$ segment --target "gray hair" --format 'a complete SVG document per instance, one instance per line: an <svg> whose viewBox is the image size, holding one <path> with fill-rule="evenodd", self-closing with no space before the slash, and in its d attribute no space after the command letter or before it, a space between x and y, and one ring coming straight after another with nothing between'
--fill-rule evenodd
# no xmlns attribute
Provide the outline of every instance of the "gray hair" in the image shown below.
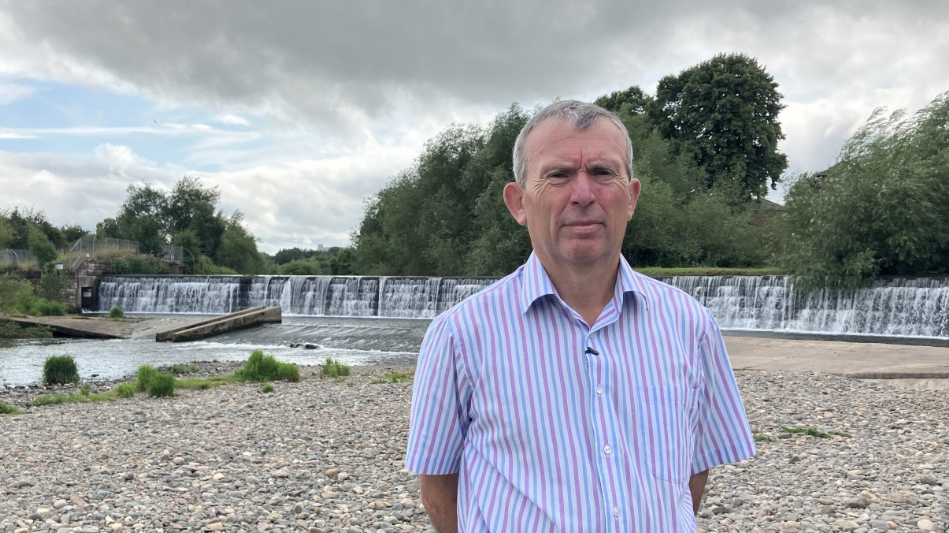
<svg viewBox="0 0 949 533"><path fill-rule="evenodd" d="M611 112L596 105L573 100L557 101L543 109L533 116L520 132L515 143L513 153L513 170L516 182L521 185L525 185L527 177L527 158L524 152L524 145L529 134L542 123L551 120L566 122L570 123L575 129L585 130L589 128L602 118L615 125L622 134L625 140L627 149L626 170L630 180L632 179L633 150L632 145L627 129L617 116Z"/></svg>

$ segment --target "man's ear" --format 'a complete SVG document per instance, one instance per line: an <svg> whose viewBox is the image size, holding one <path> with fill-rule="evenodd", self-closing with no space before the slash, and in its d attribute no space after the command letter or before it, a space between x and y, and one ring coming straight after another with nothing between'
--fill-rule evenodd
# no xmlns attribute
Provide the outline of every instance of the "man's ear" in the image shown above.
<svg viewBox="0 0 949 533"><path fill-rule="evenodd" d="M509 211L517 222L524 227L527 223L527 219L523 204L523 200L524 190L517 182L510 182L505 185L503 192L504 202Z"/></svg>
<svg viewBox="0 0 949 533"><path fill-rule="evenodd" d="M627 221L631 219L633 215L635 208L637 202L640 194L641 184L638 179L632 178L629 184L630 202L628 206L628 214Z"/></svg>

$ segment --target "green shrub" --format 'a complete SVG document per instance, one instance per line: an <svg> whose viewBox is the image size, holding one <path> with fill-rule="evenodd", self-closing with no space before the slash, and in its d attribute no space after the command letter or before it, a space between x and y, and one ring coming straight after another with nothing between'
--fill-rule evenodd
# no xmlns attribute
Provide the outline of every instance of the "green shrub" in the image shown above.
<svg viewBox="0 0 949 533"><path fill-rule="evenodd" d="M52 332L47 326L22 326L15 322L6 320L0 320L0 339L15 339L38 338L47 338L52 337Z"/></svg>
<svg viewBox="0 0 949 533"><path fill-rule="evenodd" d="M10 405L0 401L0 415L13 414L18 414L20 411L16 406Z"/></svg>
<svg viewBox="0 0 949 533"><path fill-rule="evenodd" d="M65 291L68 287L69 283L60 271L53 270L46 273L42 276L41 280L34 290L35 294L39 297L52 301L65 301Z"/></svg>
<svg viewBox="0 0 949 533"><path fill-rule="evenodd" d="M176 377L174 375L166 373L157 373L150 378L146 386L146 393L152 397L168 397L174 395Z"/></svg>
<svg viewBox="0 0 949 533"><path fill-rule="evenodd" d="M242 379L250 381L265 381L276 378L279 364L272 355L264 355L261 350L254 350L245 363L245 368L237 373Z"/></svg>
<svg viewBox="0 0 949 533"><path fill-rule="evenodd" d="M41 406L63 404L65 401L65 397L61 394L58 393L53 395L43 395L35 397L32 402L32 405L37 406Z"/></svg>
<svg viewBox="0 0 949 533"><path fill-rule="evenodd" d="M119 398L130 398L134 397L136 390L136 385L132 383L123 383L118 385L113 389Z"/></svg>
<svg viewBox="0 0 949 533"><path fill-rule="evenodd" d="M35 298L30 307L28 314L35 316L62 316L66 314L67 308L66 304L61 302L47 300L43 298Z"/></svg>
<svg viewBox="0 0 949 533"><path fill-rule="evenodd" d="M274 391L274 387L269 384L265 384L260 390L261 393L273 393Z"/></svg>
<svg viewBox="0 0 949 533"><path fill-rule="evenodd" d="M56 385L79 382L79 377L77 367L74 359L68 355L52 356L46 359L43 366L43 381L45 385Z"/></svg>
<svg viewBox="0 0 949 533"><path fill-rule="evenodd" d="M29 308L30 303L33 298L33 287L29 282L11 274L6 274L0 277L0 312L15 314L25 313Z"/></svg>
<svg viewBox="0 0 949 533"><path fill-rule="evenodd" d="M90 396L91 392L91 386L87 384L84 384L80 389L80 394L87 397Z"/></svg>
<svg viewBox="0 0 949 533"><path fill-rule="evenodd" d="M276 380L291 382L300 382L300 377L299 369L296 364L289 363L278 363L277 374Z"/></svg>
<svg viewBox="0 0 949 533"><path fill-rule="evenodd" d="M108 273L113 274L137 274L144 275L167 274L171 274L171 267L162 261L161 258L146 254L129 254L122 256L113 258L110 264Z"/></svg>
<svg viewBox="0 0 949 533"><path fill-rule="evenodd" d="M171 366L170 372L176 375L187 373L192 373L197 372L201 369L197 365L193 364L189 365L181 364L175 364Z"/></svg>
<svg viewBox="0 0 949 533"><path fill-rule="evenodd" d="M320 365L321 371L321 376L335 378L347 376L350 374L350 367L339 361L331 358L327 358L324 364Z"/></svg>
<svg viewBox="0 0 949 533"><path fill-rule="evenodd" d="M143 365L138 368L136 375L137 376L136 389L140 392L146 392L148 385L153 378L160 373L155 368L150 365Z"/></svg>
<svg viewBox="0 0 949 533"><path fill-rule="evenodd" d="M117 307L113 307L110 311L108 316L112 319L117 319L124 318L124 312L121 308Z"/></svg>

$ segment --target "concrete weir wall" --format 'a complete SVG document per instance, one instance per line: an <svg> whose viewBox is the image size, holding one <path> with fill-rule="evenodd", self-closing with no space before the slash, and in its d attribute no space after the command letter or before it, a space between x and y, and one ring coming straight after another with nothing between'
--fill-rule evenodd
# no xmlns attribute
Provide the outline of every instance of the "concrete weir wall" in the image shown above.
<svg viewBox="0 0 949 533"><path fill-rule="evenodd" d="M193 341L213 336L237 329L245 328L264 323L282 323L282 312L280 307L266 307L260 306L233 313L198 323L185 326L156 334L156 342L172 342Z"/></svg>

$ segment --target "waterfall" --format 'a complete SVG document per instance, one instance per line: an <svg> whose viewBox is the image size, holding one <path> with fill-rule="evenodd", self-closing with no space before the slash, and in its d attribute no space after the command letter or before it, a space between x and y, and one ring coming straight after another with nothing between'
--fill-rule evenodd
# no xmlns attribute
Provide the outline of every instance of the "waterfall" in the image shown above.
<svg viewBox="0 0 949 533"><path fill-rule="evenodd" d="M100 284L98 311L107 311L115 305L130 313L185 313L222 314L257 305L278 306L289 316L372 316L398 318L432 318L494 282L495 278L453 278L340 276L106 276ZM796 290L787 276L679 276L661 279L690 294L709 308L723 329L731 329L866 335L913 336L949 338L949 278L895 278L880 280L867 289L841 293L826 291L810 294Z"/></svg>
<svg viewBox="0 0 949 533"><path fill-rule="evenodd" d="M723 329L734 329L867 335L938 337L949 338L949 278L894 278L878 280L870 288L837 293L826 290L809 295L795 289L787 276L680 276L661 279L693 296L710 309Z"/></svg>

